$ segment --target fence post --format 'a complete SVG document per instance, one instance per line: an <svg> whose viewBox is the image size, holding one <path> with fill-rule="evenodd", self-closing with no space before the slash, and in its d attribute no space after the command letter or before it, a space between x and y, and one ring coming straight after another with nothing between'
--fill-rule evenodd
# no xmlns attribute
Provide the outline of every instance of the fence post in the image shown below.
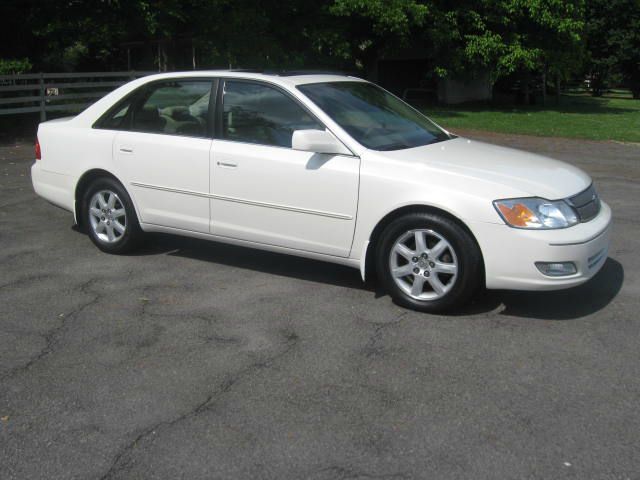
<svg viewBox="0 0 640 480"><path fill-rule="evenodd" d="M39 81L39 85L40 107L40 121L42 122L46 121L46 107L45 98L44 77L44 73L40 72Z"/></svg>

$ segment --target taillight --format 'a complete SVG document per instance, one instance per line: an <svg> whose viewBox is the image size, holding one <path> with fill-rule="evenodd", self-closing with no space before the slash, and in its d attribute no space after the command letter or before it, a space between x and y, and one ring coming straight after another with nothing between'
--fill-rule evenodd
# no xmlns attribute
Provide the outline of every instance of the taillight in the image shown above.
<svg viewBox="0 0 640 480"><path fill-rule="evenodd" d="M36 137L35 148L35 156L36 160L41 160L41 149L40 144L38 139Z"/></svg>

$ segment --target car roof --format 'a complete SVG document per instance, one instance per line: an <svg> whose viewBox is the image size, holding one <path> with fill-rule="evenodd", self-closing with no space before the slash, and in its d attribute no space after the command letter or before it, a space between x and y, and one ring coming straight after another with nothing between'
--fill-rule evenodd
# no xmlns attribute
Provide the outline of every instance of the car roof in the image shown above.
<svg viewBox="0 0 640 480"><path fill-rule="evenodd" d="M278 84L286 84L292 86L315 83L354 81L366 82L363 79L350 75L332 72L310 71L287 71L275 72L237 69L239 70L201 70L161 73L143 77L147 80L151 80L167 78L198 77L224 77L246 79L260 80Z"/></svg>
<svg viewBox="0 0 640 480"><path fill-rule="evenodd" d="M291 90L299 85L316 83L339 82L367 82L360 78L344 74L328 73L290 72L271 73L241 70L193 70L191 71L171 72L161 73L140 77L107 94L75 117L74 122L79 125L91 125L102 115L117 102L121 100L128 94L146 84L158 80L184 78L204 78L211 77L256 80L267 82Z"/></svg>

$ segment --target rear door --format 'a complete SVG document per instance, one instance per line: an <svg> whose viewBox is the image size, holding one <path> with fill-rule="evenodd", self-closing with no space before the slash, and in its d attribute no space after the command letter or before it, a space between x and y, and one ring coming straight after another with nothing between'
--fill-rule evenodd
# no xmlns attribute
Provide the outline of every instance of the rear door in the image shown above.
<svg viewBox="0 0 640 480"><path fill-rule="evenodd" d="M350 252L356 217L360 159L354 156L320 154L291 149L292 131L302 129L325 129L323 125L289 94L276 86L254 81L223 79L218 99L217 133L211 149L211 232L218 235L336 256L347 257Z"/></svg>
<svg viewBox="0 0 640 480"><path fill-rule="evenodd" d="M114 158L121 171L125 173L128 183L127 187L138 207L141 222L192 231L209 233L209 193L211 132L210 111L213 83L212 79L177 79L152 83L137 102L132 105L127 131L119 131L114 142Z"/></svg>

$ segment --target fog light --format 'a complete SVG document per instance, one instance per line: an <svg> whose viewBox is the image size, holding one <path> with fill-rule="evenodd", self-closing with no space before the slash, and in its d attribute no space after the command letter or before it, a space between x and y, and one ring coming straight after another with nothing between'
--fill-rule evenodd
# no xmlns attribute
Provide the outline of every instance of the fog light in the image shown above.
<svg viewBox="0 0 640 480"><path fill-rule="evenodd" d="M539 271L543 274L547 276L557 277L564 276L568 276L577 273L576 265L572 262L536 262L535 264Z"/></svg>

